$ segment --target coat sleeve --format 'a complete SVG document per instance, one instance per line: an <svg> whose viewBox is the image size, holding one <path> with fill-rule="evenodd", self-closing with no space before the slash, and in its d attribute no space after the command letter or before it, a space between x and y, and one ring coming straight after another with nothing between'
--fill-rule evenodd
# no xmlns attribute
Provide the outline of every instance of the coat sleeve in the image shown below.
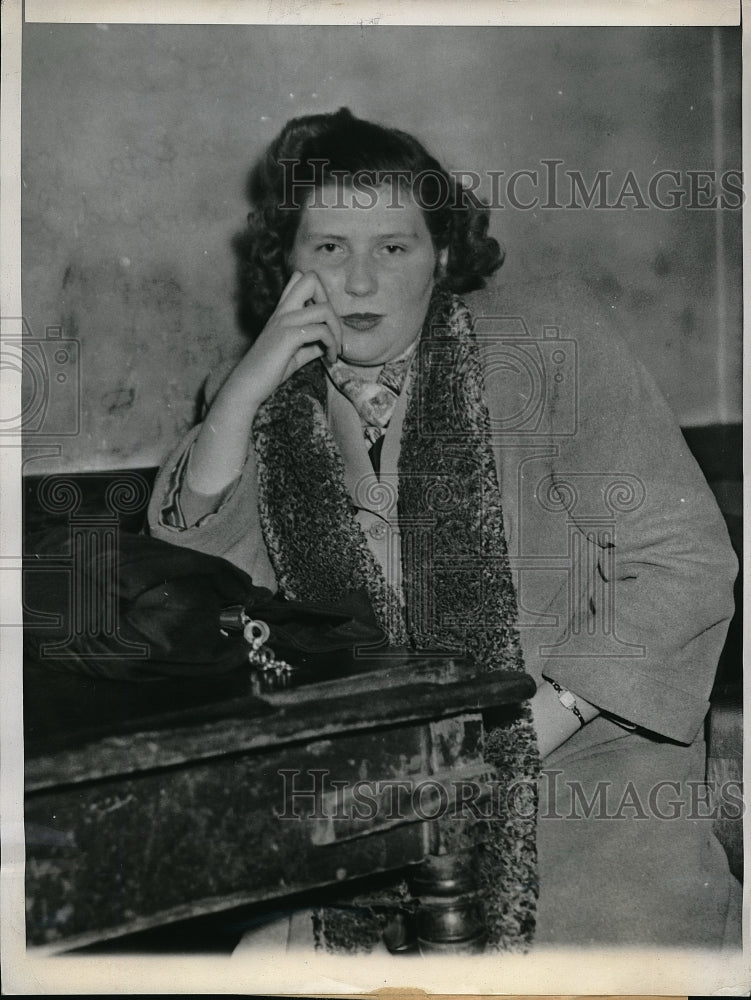
<svg viewBox="0 0 751 1000"><path fill-rule="evenodd" d="M276 581L263 540L258 509L258 491L255 453L250 443L245 464L239 477L228 489L212 498L206 498L205 511L192 525L181 504L185 470L192 446L201 428L200 423L190 431L164 462L157 475L148 511L148 527L152 535L168 542L224 557L249 574L255 585L277 591ZM208 406L228 374L228 370L207 381L205 395ZM199 512L198 496L189 497L189 505Z"/></svg>
<svg viewBox="0 0 751 1000"><path fill-rule="evenodd" d="M569 544L574 578L568 612L570 655L547 655L541 672L610 714L677 741L691 743L701 726L733 608L733 585L738 565L718 506L668 406L651 377L618 337L597 331L578 335L579 360L576 434L559 439L551 477L570 523Z"/></svg>

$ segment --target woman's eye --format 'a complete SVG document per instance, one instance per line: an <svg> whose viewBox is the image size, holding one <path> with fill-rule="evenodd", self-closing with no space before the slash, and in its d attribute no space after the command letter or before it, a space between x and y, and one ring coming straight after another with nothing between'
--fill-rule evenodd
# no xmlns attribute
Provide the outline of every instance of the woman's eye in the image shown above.
<svg viewBox="0 0 751 1000"><path fill-rule="evenodd" d="M332 243L326 243L319 245L316 249L323 252L327 254L331 254L335 253L341 249L338 244Z"/></svg>
<svg viewBox="0 0 751 1000"><path fill-rule="evenodd" d="M405 247L400 245L390 244L383 247L389 255L395 255L405 251Z"/></svg>

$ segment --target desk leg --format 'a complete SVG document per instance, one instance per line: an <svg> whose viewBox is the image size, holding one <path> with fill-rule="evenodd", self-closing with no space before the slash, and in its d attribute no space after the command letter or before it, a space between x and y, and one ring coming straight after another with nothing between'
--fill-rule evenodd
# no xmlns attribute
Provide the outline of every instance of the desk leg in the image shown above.
<svg viewBox="0 0 751 1000"><path fill-rule="evenodd" d="M416 917L416 925L419 949L422 954L447 953L478 953L484 950L487 937L482 903L479 895L476 862L473 850L458 853L428 856L419 866L413 880L413 892L420 902Z"/></svg>

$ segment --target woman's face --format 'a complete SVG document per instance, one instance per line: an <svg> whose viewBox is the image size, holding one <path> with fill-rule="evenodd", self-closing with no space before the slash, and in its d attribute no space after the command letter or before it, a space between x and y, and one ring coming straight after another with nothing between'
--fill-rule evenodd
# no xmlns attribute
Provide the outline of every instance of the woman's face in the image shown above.
<svg viewBox="0 0 751 1000"><path fill-rule="evenodd" d="M409 193L400 192L398 200L387 187L376 189L375 205L357 207L358 194L348 187L325 186L303 210L290 257L291 267L304 272L314 271L322 283L334 311L341 321L343 335L343 360L365 366L379 365L398 356L418 337L425 318L433 287L437 258L422 212ZM360 194L360 202L373 200L369 192L366 199ZM442 251L441 260L445 263L446 252Z"/></svg>

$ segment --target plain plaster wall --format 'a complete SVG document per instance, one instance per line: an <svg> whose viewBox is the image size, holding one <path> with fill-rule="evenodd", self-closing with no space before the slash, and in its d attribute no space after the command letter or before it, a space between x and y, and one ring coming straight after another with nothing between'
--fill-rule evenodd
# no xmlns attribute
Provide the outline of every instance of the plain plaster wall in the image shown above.
<svg viewBox="0 0 751 1000"><path fill-rule="evenodd" d="M41 339L50 326L79 341L80 404L70 386L53 381L43 432L73 431L26 466L29 472L155 465L194 419L196 395L207 372L227 358L239 356L246 343L234 322L232 237L244 224L246 171L289 116L348 105L355 113L413 131L452 169L501 170L540 169L540 160L557 158L592 182L597 170L612 170L615 195L630 169L644 188L656 170L740 169L739 31L734 29L178 27L126 25L26 25L23 54L23 305L32 332ZM583 279L657 379L683 425L740 420L740 210L520 210L508 207L493 212L492 229L509 251L499 283L531 273L550 304L550 320L575 337L575 317L555 315L555 289ZM55 352L44 348L53 377Z"/></svg>

